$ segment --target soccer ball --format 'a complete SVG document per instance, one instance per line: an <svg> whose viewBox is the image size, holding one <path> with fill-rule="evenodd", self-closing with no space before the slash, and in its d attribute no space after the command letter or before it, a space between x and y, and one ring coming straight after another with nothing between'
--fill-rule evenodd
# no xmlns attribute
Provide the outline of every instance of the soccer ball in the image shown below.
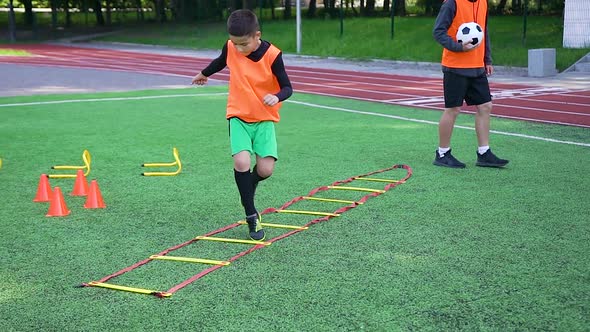
<svg viewBox="0 0 590 332"><path fill-rule="evenodd" d="M468 22L460 25L456 35L456 38L459 43L462 43L471 39L473 39L472 44L475 46L479 45L483 39L483 31L481 27L478 23L474 22Z"/></svg>

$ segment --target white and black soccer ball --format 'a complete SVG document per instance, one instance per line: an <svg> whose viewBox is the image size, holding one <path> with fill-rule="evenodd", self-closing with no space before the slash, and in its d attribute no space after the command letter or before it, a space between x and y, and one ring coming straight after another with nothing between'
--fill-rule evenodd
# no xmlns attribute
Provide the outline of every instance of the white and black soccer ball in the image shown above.
<svg viewBox="0 0 590 332"><path fill-rule="evenodd" d="M460 25L456 35L456 38L459 43L463 43L472 39L473 39L472 43L475 47L482 42L483 38L483 31L481 27L478 23L474 22L468 22Z"/></svg>

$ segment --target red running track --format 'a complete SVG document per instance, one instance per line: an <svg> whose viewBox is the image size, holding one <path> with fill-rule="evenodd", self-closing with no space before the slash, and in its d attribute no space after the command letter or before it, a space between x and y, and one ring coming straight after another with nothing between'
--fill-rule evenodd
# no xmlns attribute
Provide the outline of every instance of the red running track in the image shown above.
<svg viewBox="0 0 590 332"><path fill-rule="evenodd" d="M442 79L387 74L286 66L295 91L307 93L414 107L435 110L443 110ZM186 77L191 78L209 63L211 59L113 50L52 45L0 45L0 48L20 49L29 52L33 56L0 56L0 63L9 63L31 65L108 70ZM520 84L490 83L494 101L493 116L513 119L590 128L590 89L580 89L550 88ZM227 69L214 75L215 79L228 80L229 74ZM467 113L473 113L474 107L465 107L463 111Z"/></svg>

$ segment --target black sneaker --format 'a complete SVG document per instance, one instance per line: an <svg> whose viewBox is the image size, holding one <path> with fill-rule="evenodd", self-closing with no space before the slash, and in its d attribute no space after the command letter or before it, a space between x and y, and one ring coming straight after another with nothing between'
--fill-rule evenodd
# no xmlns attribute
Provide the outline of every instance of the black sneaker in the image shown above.
<svg viewBox="0 0 590 332"><path fill-rule="evenodd" d="M506 160L498 158L497 156L492 153L491 149L489 149L482 155L481 156L478 152L477 155L477 159L476 166L485 167L498 167L496 168L503 167L510 162L508 161L510 160Z"/></svg>
<svg viewBox="0 0 590 332"><path fill-rule="evenodd" d="M257 213L255 217L250 218L246 218L249 230L249 235L252 240L260 241L264 240L265 236L265 232L261 225L261 218L260 214Z"/></svg>
<svg viewBox="0 0 590 332"><path fill-rule="evenodd" d="M449 149L442 157L440 157L437 149L435 152L435 160L433 161L433 165L454 168L465 168L466 165L458 160L451 154L451 150Z"/></svg>

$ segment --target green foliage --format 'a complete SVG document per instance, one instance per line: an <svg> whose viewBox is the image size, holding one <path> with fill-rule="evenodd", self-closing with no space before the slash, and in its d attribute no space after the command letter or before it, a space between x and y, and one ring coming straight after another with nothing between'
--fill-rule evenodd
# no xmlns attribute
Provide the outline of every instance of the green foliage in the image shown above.
<svg viewBox="0 0 590 332"><path fill-rule="evenodd" d="M378 59L429 62L440 62L442 48L433 40L432 29L435 17L394 17L393 36L390 17L363 18L347 17L343 20L337 19L302 19L302 54L359 59ZM22 15L17 15L17 40L40 40L70 37L82 34L91 34L116 31L118 33L96 39L110 41L163 45L200 49L218 49L227 38L225 23L221 21L213 22L204 21L189 23L156 23L154 13L150 11L145 12L141 21L136 12L113 12L111 25L105 28L97 27L91 13L72 13L72 27L64 28L64 12L58 15L58 28L50 29L51 13L45 12L36 14L36 26L32 29L25 26ZM525 23L522 16L490 16L489 29L494 65L526 67L528 62L528 50L538 48L555 48L557 52L556 66L560 70L564 70L590 51L590 48L580 49L563 49L563 18L559 16L530 16L526 19L526 36L524 32ZM263 37L278 45L285 53L296 53L296 29L295 20L273 19L269 8L259 13ZM7 42L8 34L1 34L0 41ZM0 16L0 25L5 24L6 17Z"/></svg>
<svg viewBox="0 0 590 332"><path fill-rule="evenodd" d="M0 107L0 139L2 143L0 178L2 205L0 212L0 314L4 331L178 331L192 328L201 331L320 331L477 330L488 331L541 330L584 331L590 324L589 282L590 246L589 204L588 148L493 133L494 150L512 161L507 169L475 168L475 131L457 128L453 138L455 156L469 163L465 171L432 167L439 112L301 94L294 95L290 101L310 103L318 106L285 102L277 129L280 158L273 177L260 184L257 194L258 208L276 207L319 186L403 162L415 172L409 181L351 211L243 257L193 283L166 299L96 288L74 288L81 283L96 280L196 236L227 225L242 217L229 154L224 95L206 95L226 91L225 87L202 87L196 89L79 95L0 98L0 105L26 103L30 105ZM79 164L83 148L91 151L93 167L90 177L97 180L108 208L96 210L83 209L84 198L69 196L74 179L50 180L52 185L61 187L72 215L47 219L47 203L32 203L40 173L52 172L51 164ZM111 280L115 284L164 290L201 271L204 267L188 263L154 262ZM586 129L494 119L494 130L590 144L590 133ZM178 147L184 171L176 177L140 177L141 163L171 160L171 147ZM224 260L235 245L204 246L195 244L174 254ZM322 105L430 121L417 122L321 109ZM458 125L473 127L473 116L460 115ZM266 221L285 223L286 215L266 215ZM247 237L242 225L230 234L239 238ZM336 209L332 203L320 203L322 210ZM125 99L186 94L171 98ZM43 101L80 101L42 105ZM280 233L268 229L269 238ZM96 100L115 96L118 100ZM405 174L393 172L391 179Z"/></svg>
<svg viewBox="0 0 590 332"><path fill-rule="evenodd" d="M340 35L340 20L302 20L302 54L329 57L329 56L359 59L378 59L432 62L440 62L442 47L435 42L432 36L433 17L395 17L394 22L394 35L391 39L391 20L387 18L348 18L343 21L343 36ZM582 49L564 49L562 45L563 29L561 17L532 16L527 19L526 39L523 40L523 19L518 17L491 16L489 23L490 35L494 65L526 67L528 62L528 49L541 48L555 48L557 52L556 66L560 70L566 69L586 53L590 52L590 48ZM119 33L101 38L100 40L144 43L201 49L218 49L227 37L224 23L209 24L159 25L149 25L123 31ZM263 37L278 45L285 53L296 53L296 28L293 21L275 20L262 20L262 29Z"/></svg>

